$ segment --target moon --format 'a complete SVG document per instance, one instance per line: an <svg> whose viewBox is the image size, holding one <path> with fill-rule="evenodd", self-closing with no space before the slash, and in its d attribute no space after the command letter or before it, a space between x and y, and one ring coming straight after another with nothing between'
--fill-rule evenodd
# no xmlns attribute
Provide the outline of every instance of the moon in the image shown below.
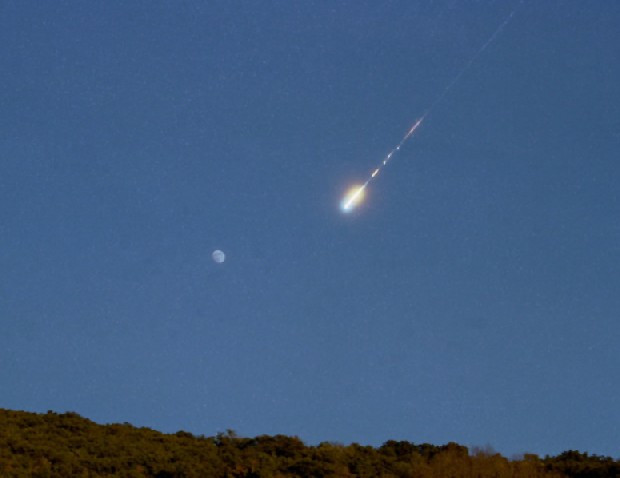
<svg viewBox="0 0 620 478"><path fill-rule="evenodd" d="M217 263L223 263L225 260L225 256L224 252L218 249L218 250L213 251L212 255L212 259Z"/></svg>

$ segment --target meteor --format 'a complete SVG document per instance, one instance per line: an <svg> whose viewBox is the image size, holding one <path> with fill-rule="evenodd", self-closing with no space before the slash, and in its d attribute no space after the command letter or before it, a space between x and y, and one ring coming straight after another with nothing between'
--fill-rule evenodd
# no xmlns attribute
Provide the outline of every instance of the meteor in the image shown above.
<svg viewBox="0 0 620 478"><path fill-rule="evenodd" d="M370 176L364 184L360 186L353 186L346 192L344 197L341 202L341 210L346 213L352 212L355 207L361 203L364 197L364 192L369 183L374 179L387 164L395 154L414 133L421 124L424 119L424 116L417 120L407 132L400 142L391 150L381 162L382 163L371 172Z"/></svg>
<svg viewBox="0 0 620 478"><path fill-rule="evenodd" d="M372 172L364 184L351 187L345 194L341 202L341 210L346 213L352 212L355 207L361 203L364 197L365 190L371 181L373 181L383 168L401 148L415 133L427 116L455 85L484 51L497 37L511 20L517 10L524 0L521 1L495 30L462 68L458 72L439 95L435 99L424 113L410 128L401 140L387 155L381 162Z"/></svg>
<svg viewBox="0 0 620 478"><path fill-rule="evenodd" d="M362 185L357 185L350 188L345 195L341 202L341 208L343 212L347 213L352 211L354 207L362 201L364 197L364 193L365 189L369 183L370 179ZM377 169L375 172L379 170Z"/></svg>

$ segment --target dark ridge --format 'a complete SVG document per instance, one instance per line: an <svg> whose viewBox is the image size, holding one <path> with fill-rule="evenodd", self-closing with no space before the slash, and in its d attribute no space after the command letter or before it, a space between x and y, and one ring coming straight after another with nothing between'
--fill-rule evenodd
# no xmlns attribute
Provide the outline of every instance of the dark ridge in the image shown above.
<svg viewBox="0 0 620 478"><path fill-rule="evenodd" d="M611 458L572 451L542 458L532 454L510 460L490 450L475 450L453 443L440 446L390 440L378 448L356 444L345 445L326 442L310 447L297 437L281 435L247 438L239 437L231 430L213 437L197 436L184 431L166 434L147 428L137 428L128 423L99 425L73 412L40 414L0 409L0 477L68 477L72 476L95 477L250 477L408 477L475 478L620 477L620 462Z"/></svg>

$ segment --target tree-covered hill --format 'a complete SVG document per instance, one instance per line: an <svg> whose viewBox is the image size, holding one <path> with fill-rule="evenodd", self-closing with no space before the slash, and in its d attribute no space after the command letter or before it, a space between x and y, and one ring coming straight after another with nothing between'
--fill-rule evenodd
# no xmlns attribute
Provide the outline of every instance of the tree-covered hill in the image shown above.
<svg viewBox="0 0 620 478"><path fill-rule="evenodd" d="M525 455L519 459L509 460L496 453L479 451L472 453L465 447L455 443L439 446L398 441L388 441L378 448L353 444L347 446L324 442L316 446L305 445L299 438L281 435L241 438L230 432L212 437L197 436L181 431L174 434L165 434L146 428L136 428L129 424L99 425L74 413L54 413L40 414L0 409L0 477L96 477L103 476L136 477L376 477L496 478L607 477L620 477L620 461L570 450L554 457L539 458L535 455Z"/></svg>

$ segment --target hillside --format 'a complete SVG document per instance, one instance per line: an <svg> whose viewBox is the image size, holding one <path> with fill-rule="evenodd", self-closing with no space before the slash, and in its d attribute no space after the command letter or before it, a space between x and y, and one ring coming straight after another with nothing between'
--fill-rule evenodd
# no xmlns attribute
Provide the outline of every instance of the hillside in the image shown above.
<svg viewBox="0 0 620 478"><path fill-rule="evenodd" d="M471 454L466 447L453 443L441 446L390 441L377 448L356 444L346 445L324 443L314 446L305 445L299 438L281 435L239 438L232 431L212 437L196 436L183 431L172 434L165 434L146 428L137 428L129 424L99 425L74 413L53 413L41 414L0 409L0 477L63 477L76 476L161 477L443 477L549 478L554 477L620 477L620 462L609 458L570 451L554 457L539 458L535 455L527 455L517 460L509 460L499 454L478 451Z"/></svg>

